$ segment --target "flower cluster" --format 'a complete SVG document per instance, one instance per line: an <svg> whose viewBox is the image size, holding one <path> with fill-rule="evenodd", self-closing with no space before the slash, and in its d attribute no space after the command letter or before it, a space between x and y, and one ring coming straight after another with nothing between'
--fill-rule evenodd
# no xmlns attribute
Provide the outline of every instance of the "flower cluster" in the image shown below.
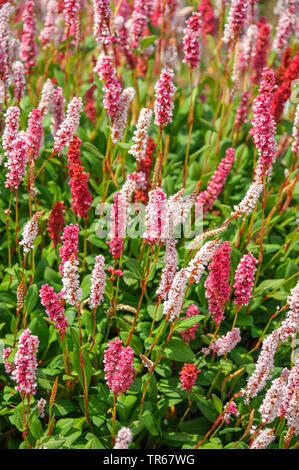
<svg viewBox="0 0 299 470"><path fill-rule="evenodd" d="M54 144L53 148L57 151L61 151L64 146L68 145L71 140L73 136L76 132L80 121L80 114L82 110L82 99L74 97L69 104L67 109L66 116L65 120L61 124L55 135Z"/></svg>
<svg viewBox="0 0 299 470"><path fill-rule="evenodd" d="M225 303L229 300L230 294L229 280L230 264L230 253L232 249L229 242L225 240L214 253L208 268L210 272L205 282L206 296L208 299L209 311L213 319L217 324L225 318L224 313Z"/></svg>
<svg viewBox="0 0 299 470"><path fill-rule="evenodd" d="M225 156L220 162L215 172L208 183L207 189L199 194L196 200L196 205L202 204L203 213L205 213L212 208L214 203L217 199L222 190L225 183L228 175L231 170L233 163L236 159L234 155L236 150L232 148L227 148Z"/></svg>
<svg viewBox="0 0 299 470"><path fill-rule="evenodd" d="M36 377L37 361L36 356L39 345L39 341L37 336L31 335L31 329L25 329L19 338L17 351L14 360L15 367L11 374L12 379L18 384L15 389L26 394L30 394L34 395L36 392Z"/></svg>
<svg viewBox="0 0 299 470"><path fill-rule="evenodd" d="M230 421L230 418L233 413L236 416L240 415L239 414L237 407L234 401L232 401L225 409L225 411L223 417L224 421L227 423L231 422Z"/></svg>
<svg viewBox="0 0 299 470"><path fill-rule="evenodd" d="M174 95L176 91L176 87L174 85L172 80L174 76L174 73L172 69L168 68L161 71L160 77L158 81L155 86L155 101L154 108L155 118L154 123L162 128L166 126L172 119L174 104L171 99Z"/></svg>
<svg viewBox="0 0 299 470"><path fill-rule="evenodd" d="M299 105L297 105L294 122L292 133L294 140L292 144L292 150L295 154L299 153Z"/></svg>
<svg viewBox="0 0 299 470"><path fill-rule="evenodd" d="M254 276L256 269L255 265L257 264L258 260L250 253L243 255L240 261L236 270L234 279L235 281L233 288L235 289L234 293L236 298L234 300L234 304L244 305L248 305L249 298L251 298L252 294L252 289L254 281Z"/></svg>
<svg viewBox="0 0 299 470"><path fill-rule="evenodd" d="M59 201L57 201L54 206L49 216L47 227L48 232L51 239L53 243L54 249L57 245L57 244L61 242L61 234L63 227L65 223L64 214L65 207L63 203Z"/></svg>
<svg viewBox="0 0 299 470"><path fill-rule="evenodd" d="M68 322L64 313L64 309L61 303L61 298L59 298L57 294L55 294L53 287L48 285L49 284L44 284L41 288L39 292L41 301L41 304L45 307L47 315L48 315L50 320L54 322L56 328L61 334L65 333L66 326L68 326Z"/></svg>
<svg viewBox="0 0 299 470"><path fill-rule="evenodd" d="M270 444L272 442L275 440L275 434L273 433L273 429L269 428L264 428L258 433L250 447L250 449L263 449L267 448Z"/></svg>
<svg viewBox="0 0 299 470"><path fill-rule="evenodd" d="M199 283L206 266L211 259L215 251L219 246L218 240L213 240L205 243L200 249L195 256L190 262L187 268L187 271L190 283L194 283L198 284Z"/></svg>
<svg viewBox="0 0 299 470"><path fill-rule="evenodd" d="M120 339L116 338L115 340L111 341L104 353L104 364L105 378L110 391L118 396L122 393L125 393L133 381L135 370L133 366L134 356L134 350L129 346L124 348Z"/></svg>
<svg viewBox="0 0 299 470"><path fill-rule="evenodd" d="M203 348L202 350L206 355L210 353L212 351L218 355L218 356L222 356L232 351L237 344L241 341L240 330L239 328L234 328L233 330L229 332L225 335L217 339L210 344L208 348Z"/></svg>
<svg viewBox="0 0 299 470"><path fill-rule="evenodd" d="M153 163L153 157L154 151L156 147L156 144L152 138L148 136L145 155L139 163L139 170L136 177L136 185L134 199L135 201L139 201L143 203L148 203L148 194L151 187L150 176L151 171Z"/></svg>
<svg viewBox="0 0 299 470"><path fill-rule="evenodd" d="M282 52L286 46L289 38L295 26L297 18L296 7L294 4L290 3L289 7L287 8L279 18L276 34L273 43L273 49L277 52Z"/></svg>
<svg viewBox="0 0 299 470"><path fill-rule="evenodd" d="M158 242L165 233L166 218L167 214L166 195L160 187L149 192L149 201L146 207L146 218L145 222L146 230L144 234L144 237L149 243L154 244Z"/></svg>
<svg viewBox="0 0 299 470"><path fill-rule="evenodd" d="M80 147L82 142L77 135L74 135L72 140L69 145L68 156L68 164L70 180L68 182L72 196L72 210L78 217L82 217L84 220L88 220L88 212L91 206L92 202L92 198L87 186L89 178L89 173L84 173L84 168L80 159Z"/></svg>
<svg viewBox="0 0 299 470"><path fill-rule="evenodd" d="M279 332L275 329L268 337L263 340L262 349L259 356L254 373L249 377L246 388L242 392L245 398L245 402L248 403L250 399L256 396L263 389L267 382L270 377L270 373L274 370L274 356L277 350L279 342Z"/></svg>
<svg viewBox="0 0 299 470"><path fill-rule="evenodd" d="M44 27L41 31L39 37L44 47L49 45L52 41L55 45L58 41L59 28L57 23L58 11L58 4L56 0L50 0L47 5L47 12Z"/></svg>
<svg viewBox="0 0 299 470"><path fill-rule="evenodd" d="M93 0L94 16L94 36L97 42L106 46L110 45L113 40L113 38L110 32L110 19L112 15L112 11L110 7L110 0Z"/></svg>
<svg viewBox="0 0 299 470"><path fill-rule="evenodd" d="M215 31L216 27L216 23L214 13L214 9L211 0L201 0L199 4L198 5L198 10L201 16L202 22L202 33L204 37L208 34L213 35Z"/></svg>
<svg viewBox="0 0 299 470"><path fill-rule="evenodd" d="M23 26L21 42L20 57L24 62L25 70L25 74L31 74L32 70L36 65L37 45L35 41L36 21L34 11L34 2L28 1L25 6L23 17L24 22Z"/></svg>
<svg viewBox="0 0 299 470"><path fill-rule="evenodd" d="M122 89L119 81L116 77L116 71L112 64L112 58L109 56L100 56L95 69L100 79L104 81L105 83L103 87L105 94L103 102L104 107L107 111L110 116L112 121L114 121L118 115L120 98Z"/></svg>
<svg viewBox="0 0 299 470"><path fill-rule="evenodd" d="M96 257L96 261L92 271L91 289L90 293L89 302L90 307L94 309L102 302L104 298L103 296L106 284L106 278L104 269L105 261L104 256L100 255Z"/></svg>
<svg viewBox="0 0 299 470"><path fill-rule="evenodd" d="M248 4L246 0L232 0L227 22L224 29L224 34L222 40L225 43L229 43L235 40L241 34L245 21L247 14Z"/></svg>
<svg viewBox="0 0 299 470"><path fill-rule="evenodd" d="M135 157L138 163L140 163L144 159L146 152L148 137L148 130L151 122L152 116L152 110L146 108L142 108L140 113L136 127L133 136L133 140L135 143L129 150L128 152Z"/></svg>
<svg viewBox="0 0 299 470"><path fill-rule="evenodd" d="M166 241L166 249L164 257L164 265L158 288L156 292L160 299L166 299L171 286L173 280L177 270L177 262L178 260L176 248L176 239L171 238Z"/></svg>
<svg viewBox="0 0 299 470"><path fill-rule="evenodd" d="M143 32L147 25L148 19L151 12L151 4L152 4L151 0L134 0L134 8L132 14L132 21L130 34L131 36L130 46L134 49L138 47L140 38L141 39Z"/></svg>
<svg viewBox="0 0 299 470"><path fill-rule="evenodd" d="M128 117L129 107L135 95L135 91L133 87L128 87L121 92L119 103L119 108L111 127L111 138L114 143L121 140L123 137L124 130L126 126Z"/></svg>
<svg viewBox="0 0 299 470"><path fill-rule="evenodd" d="M163 309L163 313L166 317L167 321L172 322L174 319L179 317L182 307L184 296L185 289L188 277L186 269L182 268L175 276L172 283L169 291L167 300L164 302Z"/></svg>
<svg viewBox="0 0 299 470"><path fill-rule="evenodd" d="M234 126L241 126L242 124L247 122L248 110L248 106L249 92L247 91L245 92L244 92L239 103L236 113L235 119Z"/></svg>
<svg viewBox="0 0 299 470"><path fill-rule="evenodd" d="M33 249L34 249L34 241L38 234L38 223L39 219L44 212L40 211L35 213L31 219L26 224L23 230L22 239L20 243L23 247L23 251L25 254L29 252Z"/></svg>
<svg viewBox="0 0 299 470"><path fill-rule="evenodd" d="M180 331L181 336L183 340L186 344L189 344L191 339L195 339L195 335L198 327L199 326L199 322L198 322L186 330L182 331ZM183 319L181 320L197 315L199 315L200 312L198 308L195 304L190 304L186 310L186 316L181 318Z"/></svg>
<svg viewBox="0 0 299 470"><path fill-rule="evenodd" d="M62 295L65 300L71 305L78 307L80 301L82 297L82 290L80 287L80 281L78 272L78 268L79 262L73 253L69 260L65 261L63 268L63 279L62 277L63 288Z"/></svg>
<svg viewBox="0 0 299 470"><path fill-rule="evenodd" d="M263 71L266 66L267 58L270 42L271 26L267 24L265 17L260 17L260 20L257 24L258 30L258 34L255 45L255 50L253 60L253 64L254 74L252 78L254 83L259 83L261 76Z"/></svg>
<svg viewBox="0 0 299 470"><path fill-rule="evenodd" d="M186 27L184 30L183 44L184 46L184 63L188 64L191 69L196 68L200 61L200 48L201 22L201 16L199 12L193 12L186 22Z"/></svg>
<svg viewBox="0 0 299 470"><path fill-rule="evenodd" d="M276 417L281 406L286 388L286 374L283 373L283 375L272 382L271 386L268 390L264 399L259 409L259 412L262 418L262 423L271 423Z"/></svg>
<svg viewBox="0 0 299 470"><path fill-rule="evenodd" d="M188 391L192 391L193 387L195 384L197 377L197 375L202 371L193 364L187 363L185 363L183 367L179 373L181 384L182 382L182 389L184 389Z"/></svg>
<svg viewBox="0 0 299 470"><path fill-rule="evenodd" d="M130 429L131 428L125 427L124 426L118 431L115 442L114 449L128 449L128 444L132 441L133 437L132 433Z"/></svg>
<svg viewBox="0 0 299 470"><path fill-rule="evenodd" d="M70 224L64 228L63 237L62 235L63 245L59 248L59 252L61 259L61 263L59 267L59 270L62 275L63 269L65 262L69 260L72 254L77 254L79 250L78 249L78 242L79 224Z"/></svg>
<svg viewBox="0 0 299 470"><path fill-rule="evenodd" d="M262 75L263 79L259 88L259 95L254 99L253 110L252 128L249 133L252 137L259 154L259 160L257 166L257 175L262 176L260 177L269 175L273 160L276 153L277 147L275 139L276 125L271 113L271 102L273 95L273 89L275 85L275 77L273 72L271 69L265 68Z"/></svg>
<svg viewBox="0 0 299 470"><path fill-rule="evenodd" d="M43 139L44 132L42 122L42 114L40 109L33 109L28 117L28 127L26 133L26 140L28 148L28 152L33 151L32 155L35 161L37 159L40 153L41 148Z"/></svg>

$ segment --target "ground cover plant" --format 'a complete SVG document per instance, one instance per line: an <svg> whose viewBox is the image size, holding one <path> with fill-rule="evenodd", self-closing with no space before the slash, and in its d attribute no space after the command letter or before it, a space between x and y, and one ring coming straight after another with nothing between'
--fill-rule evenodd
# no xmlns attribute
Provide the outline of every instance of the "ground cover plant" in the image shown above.
<svg viewBox="0 0 299 470"><path fill-rule="evenodd" d="M0 131L1 135L0 266L0 448L143 449L175 448L182 449L285 449L299 447L299 361L297 335L299 327L298 242L299 61L297 0L280 0L275 4L254 0L118 0L0 1Z"/></svg>

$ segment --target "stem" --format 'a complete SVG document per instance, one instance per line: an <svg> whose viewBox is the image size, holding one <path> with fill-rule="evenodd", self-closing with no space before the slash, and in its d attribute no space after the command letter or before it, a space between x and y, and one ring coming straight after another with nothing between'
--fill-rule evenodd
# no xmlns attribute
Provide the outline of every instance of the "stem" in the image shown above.
<svg viewBox="0 0 299 470"><path fill-rule="evenodd" d="M184 166L183 181L183 187L186 187L187 172L190 147L191 138L193 123L193 87L192 72L192 68L190 68L190 88L191 98L189 115L188 122L189 128L187 146L186 150Z"/></svg>

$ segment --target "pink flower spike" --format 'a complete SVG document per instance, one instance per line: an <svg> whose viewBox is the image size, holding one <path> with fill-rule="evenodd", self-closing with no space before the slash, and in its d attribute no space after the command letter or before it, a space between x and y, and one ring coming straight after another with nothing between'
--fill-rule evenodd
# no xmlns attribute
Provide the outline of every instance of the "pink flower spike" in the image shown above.
<svg viewBox="0 0 299 470"><path fill-rule="evenodd" d="M133 366L134 356L134 350L129 346L124 348L120 339L116 338L115 340L111 341L104 353L104 364L105 378L110 391L118 396L122 393L125 393L130 386L134 379L134 374L135 370Z"/></svg>
<svg viewBox="0 0 299 470"><path fill-rule="evenodd" d="M239 328L235 328L231 331L230 331L225 335L215 340L210 344L208 348L203 348L203 352L207 355L211 351L215 352L218 356L222 356L232 351L237 344L241 341L240 330Z"/></svg>
<svg viewBox="0 0 299 470"><path fill-rule="evenodd" d="M228 44L236 40L241 33L246 19L248 6L248 2L245 0L232 0L228 17L227 22L224 28L224 34L222 40L223 42Z"/></svg>
<svg viewBox="0 0 299 470"><path fill-rule="evenodd" d="M65 101L61 87L57 87L53 92L52 110L51 127L51 131L54 138L56 134L61 125L65 118L65 114L64 109L65 105Z"/></svg>
<svg viewBox="0 0 299 470"><path fill-rule="evenodd" d="M234 155L235 155L235 148L227 148L225 156L220 162L216 170L211 179L208 183L207 189L199 194L196 200L196 204L203 204L203 213L206 213L207 211L212 209L214 203L217 199L221 192L225 184L227 178L231 170L233 163L236 159Z"/></svg>
<svg viewBox="0 0 299 470"><path fill-rule="evenodd" d="M28 127L26 133L26 140L28 148L28 152L33 151L32 155L35 161L37 159L40 153L41 148L43 139L44 131L42 123L42 114L40 109L33 109L29 115L28 120Z"/></svg>
<svg viewBox="0 0 299 470"><path fill-rule="evenodd" d="M128 444L131 442L133 438L131 430L127 427L123 427L118 431L115 442L114 449L128 449Z"/></svg>
<svg viewBox="0 0 299 470"><path fill-rule="evenodd" d="M184 342L188 345L189 345L191 339L195 339L195 335L197 330L200 323L198 321L197 323L188 329L183 331L180 331L180 333ZM198 308L195 304L190 304L188 308L186 310L186 316L181 318L183 319L182 320L199 314L200 312Z"/></svg>
<svg viewBox="0 0 299 470"><path fill-rule="evenodd" d="M199 12L193 12L186 22L186 27L184 30L183 45L184 43L184 63L188 64L191 69L193 69L197 67L200 61L200 46L201 24L201 16Z"/></svg>
<svg viewBox="0 0 299 470"><path fill-rule="evenodd" d="M227 423L231 422L230 421L230 418L232 414L236 416L240 415L239 414L237 407L234 401L232 401L225 410L223 417L224 421Z"/></svg>
<svg viewBox="0 0 299 470"><path fill-rule="evenodd" d="M143 237L151 244L155 244L160 240L163 235L165 230L167 210L166 199L166 195L160 187L149 192L149 201L146 207L146 217L145 224L146 230Z"/></svg>
<svg viewBox="0 0 299 470"><path fill-rule="evenodd" d="M112 58L109 56L100 56L96 65L95 70L99 76L99 78L105 82L103 89L105 93L104 100L104 107L110 116L112 121L115 120L119 112L119 108L122 89L121 85L119 81L116 76L116 71L112 64Z"/></svg>
<svg viewBox="0 0 299 470"><path fill-rule="evenodd" d="M271 106L271 102L273 95L273 91L275 84L275 78L274 73L270 68L265 68L262 75L263 79L259 88L259 95L254 99L253 110L252 128L249 133L252 136L254 143L258 150L259 158L256 172L258 177L269 176L271 171L272 163L277 150L277 145L275 140L276 126L275 122L272 116Z"/></svg>
<svg viewBox="0 0 299 470"><path fill-rule="evenodd" d="M34 4L31 0L25 4L23 16L24 23L23 25L21 43L20 56L24 63L25 70L25 74L31 74L32 70L36 65L37 45L35 41L35 33L37 28L35 16L34 11Z"/></svg>
<svg viewBox="0 0 299 470"><path fill-rule="evenodd" d="M229 241L225 241L221 245L214 253L209 268L210 272L205 282L206 296L208 299L209 311L213 319L217 324L225 318L224 315L225 303L230 299L229 275L230 271L230 253L232 249Z"/></svg>
<svg viewBox="0 0 299 470"><path fill-rule="evenodd" d="M9 145L10 149L6 153L8 157L8 161L4 164L9 170L6 176L5 187L10 188L17 189L24 178L25 168L28 158L28 150L25 133L21 132L19 136L15 140L11 141Z"/></svg>
<svg viewBox="0 0 299 470"><path fill-rule="evenodd" d="M41 288L39 292L41 301L41 303L45 308L46 312L49 317L49 319L55 323L55 327L61 334L65 334L66 327L68 324L66 317L64 313L64 309L61 303L61 299L55 293L53 287L48 285L49 284L44 284Z"/></svg>
<svg viewBox="0 0 299 470"><path fill-rule="evenodd" d="M47 10L44 27L41 31L39 37L44 47L48 46L52 42L55 44L57 44L59 38L58 37L59 31L57 19L58 15L58 4L56 0L50 0L47 4Z"/></svg>
<svg viewBox="0 0 299 470"><path fill-rule="evenodd" d="M59 248L59 252L61 259L61 263L59 267L59 270L62 275L63 272L63 268L66 261L68 261L73 253L77 256L78 250L78 244L79 224L72 225L74 224L68 224L64 229L62 239L64 244Z"/></svg>
<svg viewBox="0 0 299 470"><path fill-rule="evenodd" d="M104 268L105 262L104 256L100 255L96 257L96 261L92 271L91 290L89 300L89 304L92 309L97 308L104 299L104 296L103 296L106 284L106 277Z"/></svg>
<svg viewBox="0 0 299 470"><path fill-rule="evenodd" d="M158 288L156 293L161 299L166 300L167 296L172 284L175 275L177 270L177 264L178 258L175 245L176 245L176 240L172 238L166 240L166 249L164 257L164 265Z"/></svg>
<svg viewBox="0 0 299 470"><path fill-rule="evenodd" d="M110 20L112 16L112 11L110 7L110 0L93 0L94 18L94 26L93 28L94 36L97 42L106 46L108 46L113 42L114 38L110 32Z"/></svg>
<svg viewBox="0 0 299 470"><path fill-rule="evenodd" d="M233 286L235 290L235 296L234 303L241 305L248 305L248 301L252 296L252 290L254 282L254 276L256 269L255 265L259 262L251 253L248 253L243 256L240 261L236 270L235 277L235 282Z"/></svg>
<svg viewBox="0 0 299 470"><path fill-rule="evenodd" d="M132 14L131 34L131 38L130 47L135 49L139 46L139 41L143 35L144 29L146 28L152 8L152 0L134 0L134 8Z"/></svg>
<svg viewBox="0 0 299 470"><path fill-rule="evenodd" d="M154 123L160 127L164 127L173 120L172 119L174 104L171 99L175 94L176 88L173 82L174 73L172 69L168 68L162 70L158 81L155 86L155 101L154 108L155 118Z"/></svg>
<svg viewBox="0 0 299 470"><path fill-rule="evenodd" d="M21 99L24 94L24 90L26 82L25 81L24 71L24 67L21 61L18 60L12 63L12 81L14 89L14 97L17 103L19 103Z"/></svg>
<svg viewBox="0 0 299 470"><path fill-rule="evenodd" d="M76 132L79 125L80 119L80 113L81 115L83 105L82 100L79 96L79 98L74 97L68 106L65 120L62 123L57 131L55 136L53 150L60 151L65 146L67 146Z"/></svg>
<svg viewBox="0 0 299 470"><path fill-rule="evenodd" d="M17 352L14 360L15 368L11 374L13 380L16 381L17 385L15 389L26 394L30 394L35 395L37 386L36 381L36 371L38 364L37 365L36 355L38 350L39 342L37 336L31 335L30 329L26 329L21 335L19 339Z"/></svg>
<svg viewBox="0 0 299 470"><path fill-rule="evenodd" d="M2 137L2 145L4 150L8 151L13 149L12 142L18 137L19 129L20 113L20 109L16 106L10 106L6 112L5 117L5 126L4 131Z"/></svg>
<svg viewBox="0 0 299 470"><path fill-rule="evenodd" d="M192 391L193 387L195 384L197 377L197 376L201 371L202 370L195 368L197 367L193 364L185 363L183 367L179 373L180 377L180 380L182 384L182 389L184 389L188 391Z"/></svg>

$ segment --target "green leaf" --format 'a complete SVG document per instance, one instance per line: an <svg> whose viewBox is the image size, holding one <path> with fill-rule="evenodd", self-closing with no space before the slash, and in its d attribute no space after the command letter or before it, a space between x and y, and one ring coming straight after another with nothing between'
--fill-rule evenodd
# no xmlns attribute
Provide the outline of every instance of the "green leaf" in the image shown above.
<svg viewBox="0 0 299 470"><path fill-rule="evenodd" d="M222 412L223 406L222 401L214 394L212 394L212 397L215 407L219 414Z"/></svg>
<svg viewBox="0 0 299 470"><path fill-rule="evenodd" d="M204 315L194 315L194 316L186 318L186 319L179 320L176 324L174 328L174 330L179 331L184 331L192 327L193 326L205 317Z"/></svg>
<svg viewBox="0 0 299 470"><path fill-rule="evenodd" d="M154 35L150 35L152 36L143 37L140 42L140 48L143 49L147 48L150 44L154 43L155 39L156 41L156 36Z"/></svg>
<svg viewBox="0 0 299 470"><path fill-rule="evenodd" d="M165 349L165 355L170 359L180 362L187 362L191 363L195 360L195 356L193 352L190 347L186 345L183 341L177 338L172 338Z"/></svg>
<svg viewBox="0 0 299 470"><path fill-rule="evenodd" d="M26 313L29 314L32 312L37 302L38 298L38 288L36 284L34 284L30 286L25 297L24 304Z"/></svg>

